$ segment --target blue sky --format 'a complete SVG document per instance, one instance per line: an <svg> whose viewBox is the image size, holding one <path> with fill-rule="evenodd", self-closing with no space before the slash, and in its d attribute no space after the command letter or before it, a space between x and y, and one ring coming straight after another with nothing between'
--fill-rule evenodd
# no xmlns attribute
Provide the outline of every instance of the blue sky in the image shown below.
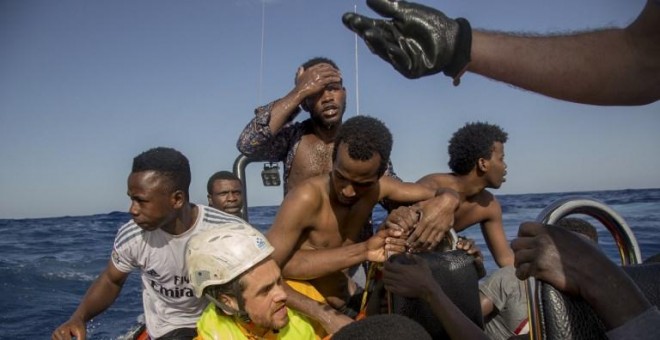
<svg viewBox="0 0 660 340"><path fill-rule="evenodd" d="M362 1L330 1L284 0L263 2L256 0L197 1L147 0L137 1L1 0L0 11L0 218L46 217L102 213L127 210L126 179L134 156L154 146L174 146L190 159L193 177L190 200L205 203L205 180L216 170L230 169L237 155L235 139L253 114L253 108L290 92L296 67L310 57L325 56L336 61L343 73L349 99L345 118L359 113L377 116L394 132L393 162L400 176L411 182L428 173L448 171L446 144L452 133L469 121L486 121L502 126L510 135L505 148L508 171L507 181L496 193L507 194L659 187L660 102L641 107L598 107L557 101L472 74L464 76L460 87L453 87L449 78L439 75L413 81L403 78L358 41L356 72L354 35L341 24L341 14L355 9L362 14L375 15ZM445 0L421 2L441 9L450 17L466 16L475 28L533 33L566 32L610 26L625 26L636 17L646 1L640 0L527 1ZM257 179L261 164L248 166L249 205L277 205L281 198L281 188L264 188ZM262 8L265 14L262 64Z"/></svg>

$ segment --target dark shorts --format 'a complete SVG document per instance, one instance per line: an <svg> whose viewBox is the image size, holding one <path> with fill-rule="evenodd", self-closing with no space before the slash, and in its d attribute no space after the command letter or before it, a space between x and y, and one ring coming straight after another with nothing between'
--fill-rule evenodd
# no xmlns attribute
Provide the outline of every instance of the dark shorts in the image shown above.
<svg viewBox="0 0 660 340"><path fill-rule="evenodd" d="M169 332L162 336L157 338L153 340L191 340L198 335L197 334L196 328L180 328Z"/></svg>

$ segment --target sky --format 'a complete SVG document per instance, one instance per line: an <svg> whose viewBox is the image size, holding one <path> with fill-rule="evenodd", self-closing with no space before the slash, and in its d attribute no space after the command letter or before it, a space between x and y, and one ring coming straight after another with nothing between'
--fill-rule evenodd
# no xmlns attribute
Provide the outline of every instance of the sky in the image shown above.
<svg viewBox="0 0 660 340"><path fill-rule="evenodd" d="M206 181L214 171L231 169L238 154L235 144L241 130L253 116L254 108L291 92L296 68L311 57L324 56L333 59L341 68L348 97L345 119L360 114L375 116L385 122L394 135L392 160L399 176L411 182L431 172L448 172L447 143L453 132L468 122L484 121L501 126L510 135L505 150L508 169L507 182L494 194L515 194L659 187L660 102L640 107L602 107L563 102L468 73L457 88L443 74L409 81L372 53L341 22L342 13L354 11L375 17L364 1L257 0L189 1L157 0L128 1L0 0L0 218L29 218L95 214L127 210L126 181L134 156L155 146L167 146L179 150L190 159L192 174L191 201L206 204ZM445 0L419 2L442 10L450 17L467 17L475 29L542 34L627 26L639 13L645 0L571 0L541 1ZM248 197L250 206L278 205L282 197L282 187L262 187L259 175L262 163L248 165Z"/></svg>

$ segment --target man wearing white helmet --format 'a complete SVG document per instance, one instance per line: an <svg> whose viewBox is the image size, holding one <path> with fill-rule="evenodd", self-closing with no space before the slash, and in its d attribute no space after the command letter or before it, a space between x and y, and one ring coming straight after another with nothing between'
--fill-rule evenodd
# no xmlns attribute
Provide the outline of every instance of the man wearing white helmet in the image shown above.
<svg viewBox="0 0 660 340"><path fill-rule="evenodd" d="M186 260L195 296L199 298L203 296L211 301L207 306L197 324L198 339L319 339L325 334L322 328L301 314L286 307L287 295L284 290L280 269L271 256L273 248L260 232L244 223L238 223L219 229L209 230L192 237L186 247Z"/></svg>

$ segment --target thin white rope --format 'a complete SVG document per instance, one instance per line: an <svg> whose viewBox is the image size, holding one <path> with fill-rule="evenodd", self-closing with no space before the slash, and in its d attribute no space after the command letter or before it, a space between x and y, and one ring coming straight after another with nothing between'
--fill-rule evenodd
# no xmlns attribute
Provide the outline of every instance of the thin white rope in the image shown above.
<svg viewBox="0 0 660 340"><path fill-rule="evenodd" d="M355 41L355 92L356 100L355 98L356 106L356 114L360 116L359 101L359 77L358 72L359 74L358 61L358 35L354 33ZM354 5L354 13L357 13L357 5Z"/></svg>
<svg viewBox="0 0 660 340"><path fill-rule="evenodd" d="M262 11L261 34L261 41L260 64L259 81L258 92L258 103L262 103L262 97L263 75L263 69L264 51L265 29L265 4L266 0L262 0Z"/></svg>

